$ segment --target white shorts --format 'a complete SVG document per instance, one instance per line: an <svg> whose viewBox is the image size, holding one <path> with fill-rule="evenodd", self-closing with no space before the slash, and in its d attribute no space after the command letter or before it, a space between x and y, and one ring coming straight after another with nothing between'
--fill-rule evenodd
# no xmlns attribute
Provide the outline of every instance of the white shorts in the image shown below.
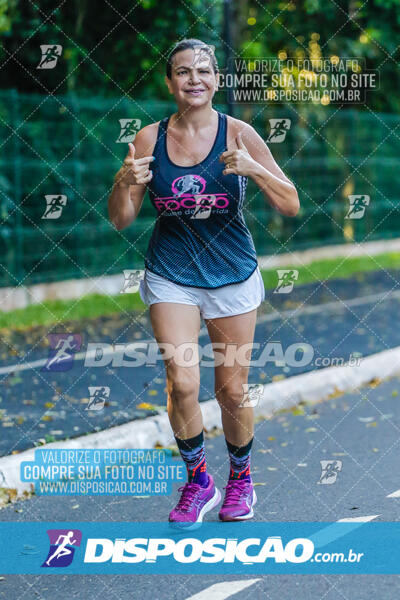
<svg viewBox="0 0 400 600"><path fill-rule="evenodd" d="M209 289L185 286L177 284L158 275L146 269L144 277L140 282L139 292L142 300L146 305L163 302L169 302L199 306L200 312L203 318L210 319L231 316L246 313L258 307L265 298L265 288L258 265L252 275L245 281L235 284L228 285L214 289Z"/></svg>

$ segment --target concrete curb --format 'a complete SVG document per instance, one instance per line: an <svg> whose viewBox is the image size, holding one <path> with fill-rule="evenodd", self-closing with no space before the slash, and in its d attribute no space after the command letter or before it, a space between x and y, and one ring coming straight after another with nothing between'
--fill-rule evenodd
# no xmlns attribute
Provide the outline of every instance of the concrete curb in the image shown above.
<svg viewBox="0 0 400 600"><path fill-rule="evenodd" d="M400 374L400 346L361 359L360 366L351 366L347 365L330 367L264 385L262 398L254 409L255 417L270 418L276 411L293 407L302 402L312 404L328 398L335 393L351 392L375 378L384 379ZM152 448L157 444L168 447L175 442L169 423L168 414L164 413L144 420L137 420L93 434L79 437L71 440L51 443L39 447L43 449L75 449L98 448L119 449ZM0 487L17 489L18 494L30 488L30 484L20 481L19 473L21 461L34 461L34 448L20 453L0 458ZM214 398L201 403L204 427L207 431L222 427L219 405Z"/></svg>

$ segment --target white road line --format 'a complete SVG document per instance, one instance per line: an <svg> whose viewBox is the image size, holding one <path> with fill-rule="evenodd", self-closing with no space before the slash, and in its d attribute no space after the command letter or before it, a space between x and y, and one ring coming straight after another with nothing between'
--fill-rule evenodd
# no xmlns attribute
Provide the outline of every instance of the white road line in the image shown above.
<svg viewBox="0 0 400 600"><path fill-rule="evenodd" d="M224 600L237 593L249 587L261 579L246 579L248 580L226 581L215 584L188 598L185 600Z"/></svg>
<svg viewBox="0 0 400 600"><path fill-rule="evenodd" d="M350 532L350 530L356 529L362 526L363 524L376 518L381 515L372 515L366 516L340 519L334 523L318 531L309 538L314 544L315 548L320 548L325 546L333 541L342 537ZM344 523L344 522L353 524L353 528L348 528L344 529L336 527L336 523Z"/></svg>
<svg viewBox="0 0 400 600"><path fill-rule="evenodd" d="M387 494L387 498L396 498L400 497L400 489L388 495Z"/></svg>
<svg viewBox="0 0 400 600"><path fill-rule="evenodd" d="M385 292L347 300L331 302L322 304L284 311L274 311L269 314L260 316L257 320L257 325L267 322L282 319L288 319L305 315L323 313L341 308L356 306L376 302L382 299L389 300L395 298L400 300L400 290L389 293ZM7 374L11 372L23 371L28 369L39 368L47 363L48 357L34 361L0 367L0 374ZM83 351L75 354L74 360L84 360L86 356L91 357L95 355L95 352L89 352ZM209 334L205 326L199 331L199 338ZM131 343L155 342L154 338L147 340L135 340ZM112 348L104 351L104 355L113 354Z"/></svg>
<svg viewBox="0 0 400 600"><path fill-rule="evenodd" d="M341 519L336 522L362 523L367 522L368 522L373 520L379 516L381 515L371 515L369 516L354 517L352 518L350 517Z"/></svg>

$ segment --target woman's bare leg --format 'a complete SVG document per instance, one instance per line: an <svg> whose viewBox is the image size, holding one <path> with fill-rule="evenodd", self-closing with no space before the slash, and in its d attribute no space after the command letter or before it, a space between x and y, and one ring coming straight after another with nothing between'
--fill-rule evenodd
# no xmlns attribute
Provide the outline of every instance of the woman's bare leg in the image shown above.
<svg viewBox="0 0 400 600"><path fill-rule="evenodd" d="M203 421L198 399L200 380L199 361L193 366L184 366L177 364L181 362L173 357L164 361L166 369L167 385L167 407L169 419L174 435L181 439L191 438L203 431ZM165 302L150 305L150 316L154 335L158 343L172 344L176 348L182 344L189 343L197 344L200 327L200 314L197 306Z"/></svg>
<svg viewBox="0 0 400 600"><path fill-rule="evenodd" d="M205 320L212 343L236 344L239 351L233 366L220 365L215 367L215 393L221 408L223 429L226 439L235 446L244 446L252 439L254 431L254 415L253 408L240 406L244 398L243 384L247 384L248 378L249 364L251 357L251 350L250 345L253 343L257 311L256 309L247 313L239 315ZM248 344L249 349L246 353L239 349ZM226 351L218 348L217 352L226 355Z"/></svg>

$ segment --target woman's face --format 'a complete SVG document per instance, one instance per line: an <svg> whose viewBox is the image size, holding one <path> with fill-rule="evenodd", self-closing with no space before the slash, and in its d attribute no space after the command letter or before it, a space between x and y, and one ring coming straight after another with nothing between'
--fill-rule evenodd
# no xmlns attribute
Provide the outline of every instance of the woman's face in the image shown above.
<svg viewBox="0 0 400 600"><path fill-rule="evenodd" d="M174 55L172 60L171 79L165 78L170 93L174 95L178 105L199 107L211 102L217 88L217 77L213 69L210 56L199 48L183 50Z"/></svg>

